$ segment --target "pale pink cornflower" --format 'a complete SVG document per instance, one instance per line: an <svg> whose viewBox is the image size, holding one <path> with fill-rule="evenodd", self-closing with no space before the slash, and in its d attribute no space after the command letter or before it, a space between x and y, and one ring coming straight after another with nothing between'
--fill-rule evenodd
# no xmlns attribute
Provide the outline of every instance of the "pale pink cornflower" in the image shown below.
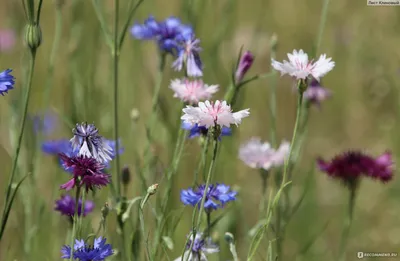
<svg viewBox="0 0 400 261"><path fill-rule="evenodd" d="M293 49L293 54L288 53L289 62L285 60L281 63L271 58L272 63L271 64L274 69L281 72L281 76L287 74L298 79L306 79L310 75L319 81L321 77L325 75L334 68L335 62L331 61L331 58L326 58L326 54L321 54L319 58L314 64L313 60L309 61L308 56L303 50L298 51Z"/></svg>
<svg viewBox="0 0 400 261"><path fill-rule="evenodd" d="M204 84L202 80L174 79L176 80L172 80L169 88L175 92L174 96L180 99L185 102L192 104L197 103L202 100L210 99L212 95L218 91L218 85L210 85Z"/></svg>
<svg viewBox="0 0 400 261"><path fill-rule="evenodd" d="M241 145L239 151L239 158L247 165L252 168L263 169L268 170L272 167L277 167L282 166L289 153L290 143L284 140L276 151L268 142L262 142L260 138L255 137L251 139L247 142Z"/></svg>
<svg viewBox="0 0 400 261"><path fill-rule="evenodd" d="M233 113L230 105L228 105L226 101L220 101L218 100L213 103L207 100L207 101L198 103L198 107L194 107L189 105L183 109L184 115L180 118L185 122L193 125L198 123L198 126L204 126L207 128L217 125L228 127L232 124L236 125L240 124L243 118L248 117L250 113L248 109L243 110Z"/></svg>
<svg viewBox="0 0 400 261"><path fill-rule="evenodd" d="M16 40L16 36L14 31L10 29L0 29L0 52L5 52L9 51L14 47Z"/></svg>

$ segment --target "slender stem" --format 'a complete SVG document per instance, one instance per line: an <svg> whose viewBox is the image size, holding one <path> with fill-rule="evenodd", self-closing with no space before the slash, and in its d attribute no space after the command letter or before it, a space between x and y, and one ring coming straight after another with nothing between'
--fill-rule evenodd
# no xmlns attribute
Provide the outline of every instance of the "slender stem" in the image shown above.
<svg viewBox="0 0 400 261"><path fill-rule="evenodd" d="M209 140L210 140L209 136L207 136L202 144L202 150L201 157L199 163L195 172L194 179L192 185L193 187L197 183L198 175L201 170L204 169L205 164L207 156L209 144ZM206 177L203 177L205 183Z"/></svg>
<svg viewBox="0 0 400 261"><path fill-rule="evenodd" d="M314 57L318 54L319 50L322 40L324 30L327 18L328 8L330 0L324 0L323 8L322 10L319 30L318 33L317 43L316 44Z"/></svg>
<svg viewBox="0 0 400 261"><path fill-rule="evenodd" d="M84 209L86 197L86 191L83 191L81 203L80 215L79 213L80 212L76 212L79 214L78 217L79 223L78 230L78 234L81 238L82 236L82 225L83 221Z"/></svg>
<svg viewBox="0 0 400 261"><path fill-rule="evenodd" d="M351 226L353 218L354 209L356 193L356 188L351 188L349 197L348 202L348 210L343 230L340 244L338 260L341 261L345 261L346 259L345 255L346 253L346 248L349 236Z"/></svg>
<svg viewBox="0 0 400 261"><path fill-rule="evenodd" d="M140 221L141 229L143 236L143 238L145 238L146 251L147 257L148 260L152 261L153 259L151 252L149 247L148 236L146 236L146 232L145 227L143 210L144 206L150 196L148 192L145 197L141 202L139 208L139 217Z"/></svg>
<svg viewBox="0 0 400 261"><path fill-rule="evenodd" d="M207 230L206 230L207 232L206 237L209 237L210 236L211 226L211 212L209 211L206 212L207 222Z"/></svg>
<svg viewBox="0 0 400 261"><path fill-rule="evenodd" d="M70 241L71 242L70 246L71 248L70 259L68 260L72 261L73 259L73 254L74 244L76 233L77 222L78 214L78 209L80 193L80 188L79 185L76 189L75 209L74 211L73 220L73 224L72 233Z"/></svg>
<svg viewBox="0 0 400 261"><path fill-rule="evenodd" d="M261 188L261 197L259 209L259 215L260 219L263 219L265 217L264 210L265 212L266 198L267 185L268 175L269 175L268 171L261 169L260 171L260 175L262 183Z"/></svg>

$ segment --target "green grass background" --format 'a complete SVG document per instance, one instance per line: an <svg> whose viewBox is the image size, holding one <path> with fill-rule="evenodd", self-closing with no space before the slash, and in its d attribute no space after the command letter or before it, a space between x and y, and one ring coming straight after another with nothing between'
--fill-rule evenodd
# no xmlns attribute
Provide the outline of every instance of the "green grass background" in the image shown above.
<svg viewBox="0 0 400 261"><path fill-rule="evenodd" d="M323 85L333 91L333 97L322 104L321 109L313 108L310 113L309 132L300 162L294 173L292 196L295 201L304 189L307 173L313 168L316 156L330 157L344 150L355 148L377 155L388 149L392 151L396 160L400 148L399 131L399 115L400 7L368 7L365 0L350 1L336 0L330 1L325 29L319 50L336 62L335 68L323 80ZM205 83L219 84L221 89L215 98L221 98L229 84L231 69L241 46L253 52L256 58L248 76L270 71L270 37L275 32L278 37L277 60L286 59L286 54L294 49L302 49L310 53L317 37L323 1L210 0L192 0L197 10L196 15L189 14L181 7L190 0L159 1L145 0L134 19L141 22L152 13L158 20L173 15L195 23L196 34L201 40ZM50 96L50 106L61 115L69 117L75 112L77 121L94 122L103 136L111 139L113 134L112 62L90 0L82 1L66 1L62 11L63 24L61 41L56 57ZM49 156L37 159L35 177L24 184L15 204L0 249L0 260L12 261L60 260L60 246L65 242L69 223L52 210L55 199L61 194L57 187L68 178ZM213 235L221 246L220 260L231 260L223 236L224 231L235 232L239 255L245 260L249 241L247 230L257 222L261 189L258 171L247 168L237 157L239 144L254 136L270 139L269 109L270 81L264 78L247 85L240 98L241 107L250 108L251 116L243 121L235 135L223 139L223 147L214 180L239 187L239 200L226 209L227 213ZM315 170L304 203L289 225L284 246L284 260L332 260L337 252L344 215L347 192L341 185ZM120 162L129 166L133 176L127 191L128 198L141 195L139 178L135 174L134 151L142 152L146 143L144 127L150 112L152 92L156 75L157 55L155 43L137 41L128 35L121 52L119 105L120 134L125 150ZM399 183L395 173L394 180L385 185L369 180L363 181L357 197L354 220L347 252L347 260L357 260L356 251L381 252L400 252L399 203ZM1 169L0 182L5 187L11 168L12 143L19 117L11 110L10 103L20 108L28 57L23 41L23 28L25 21L20 0L2 0L0 4L0 28L14 28L18 34L17 44L11 53L0 53L0 69L13 68L16 79L16 88L0 100L0 159ZM38 51L29 113L33 114L46 110L45 92L51 48L54 36L55 18L54 1L45 0L43 6L41 26L44 40ZM180 104L168 87L169 80L182 75L169 68L173 58L168 57L168 64L162 85L162 100L156 131L157 139L152 149L166 167L174 145L169 138L168 124L175 127L179 114ZM292 90L292 82L288 77L278 78L277 119L278 138L290 140L294 122L296 98ZM173 208L180 211L179 190L190 186L200 152L196 139L188 142L177 177L174 182ZM175 248L167 253L172 260L179 255L190 229L192 208L187 207L173 239ZM95 230L100 219L100 208L105 201L109 201L108 189L102 189L96 196L97 210L87 217ZM20 162L20 175L27 169L33 145L28 145L31 137L28 129ZM67 122L60 120L58 130L46 139L71 138L71 128ZM117 242L114 212L109 217L107 237L113 242ZM104 10L110 29L112 28L113 1L104 1ZM325 229L305 255L298 254L311 238L327 225ZM149 183L162 182L162 170L147 178ZM264 241L255 260L263 260L269 241ZM141 112L139 122L133 123L129 115L135 107ZM125 20L127 0L121 0L121 20ZM218 260L216 255L209 260ZM77 2L75 9L72 2Z"/></svg>

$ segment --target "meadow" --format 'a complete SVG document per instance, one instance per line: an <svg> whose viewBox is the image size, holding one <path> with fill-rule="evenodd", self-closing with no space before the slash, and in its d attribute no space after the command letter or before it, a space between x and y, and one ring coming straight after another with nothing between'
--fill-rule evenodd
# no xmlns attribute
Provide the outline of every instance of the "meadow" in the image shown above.
<svg viewBox="0 0 400 261"><path fill-rule="evenodd" d="M2 0L0 4L0 95L0 161L2 168L0 179L0 207L2 215L0 231L0 261L73 260L151 260L210 260L349 261L358 260L357 253L391 253L392 256L364 256L362 260L396 260L400 258L400 230L398 226L400 187L395 167L400 151L400 88L400 33L400 6L367 6L367 1L291 0L174 0L170 1L150 0ZM75 239L83 240L70 255L66 247L75 244ZM298 50L304 50L310 61L303 64ZM281 64L292 52L295 60L291 65ZM235 115L216 100L228 102ZM12 69L13 80L4 74L5 69ZM218 85L218 91L202 84ZM98 240L100 236L106 239L105 245ZM85 203L77 205L76 196Z"/></svg>

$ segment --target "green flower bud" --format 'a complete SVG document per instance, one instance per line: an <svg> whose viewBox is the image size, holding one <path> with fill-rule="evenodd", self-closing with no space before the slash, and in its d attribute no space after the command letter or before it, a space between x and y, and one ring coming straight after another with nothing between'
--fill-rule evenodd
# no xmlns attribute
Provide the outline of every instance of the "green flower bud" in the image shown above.
<svg viewBox="0 0 400 261"><path fill-rule="evenodd" d="M40 46L42 39L42 35L40 26L37 24L28 24L25 28L25 41L27 45L30 49L36 49Z"/></svg>

